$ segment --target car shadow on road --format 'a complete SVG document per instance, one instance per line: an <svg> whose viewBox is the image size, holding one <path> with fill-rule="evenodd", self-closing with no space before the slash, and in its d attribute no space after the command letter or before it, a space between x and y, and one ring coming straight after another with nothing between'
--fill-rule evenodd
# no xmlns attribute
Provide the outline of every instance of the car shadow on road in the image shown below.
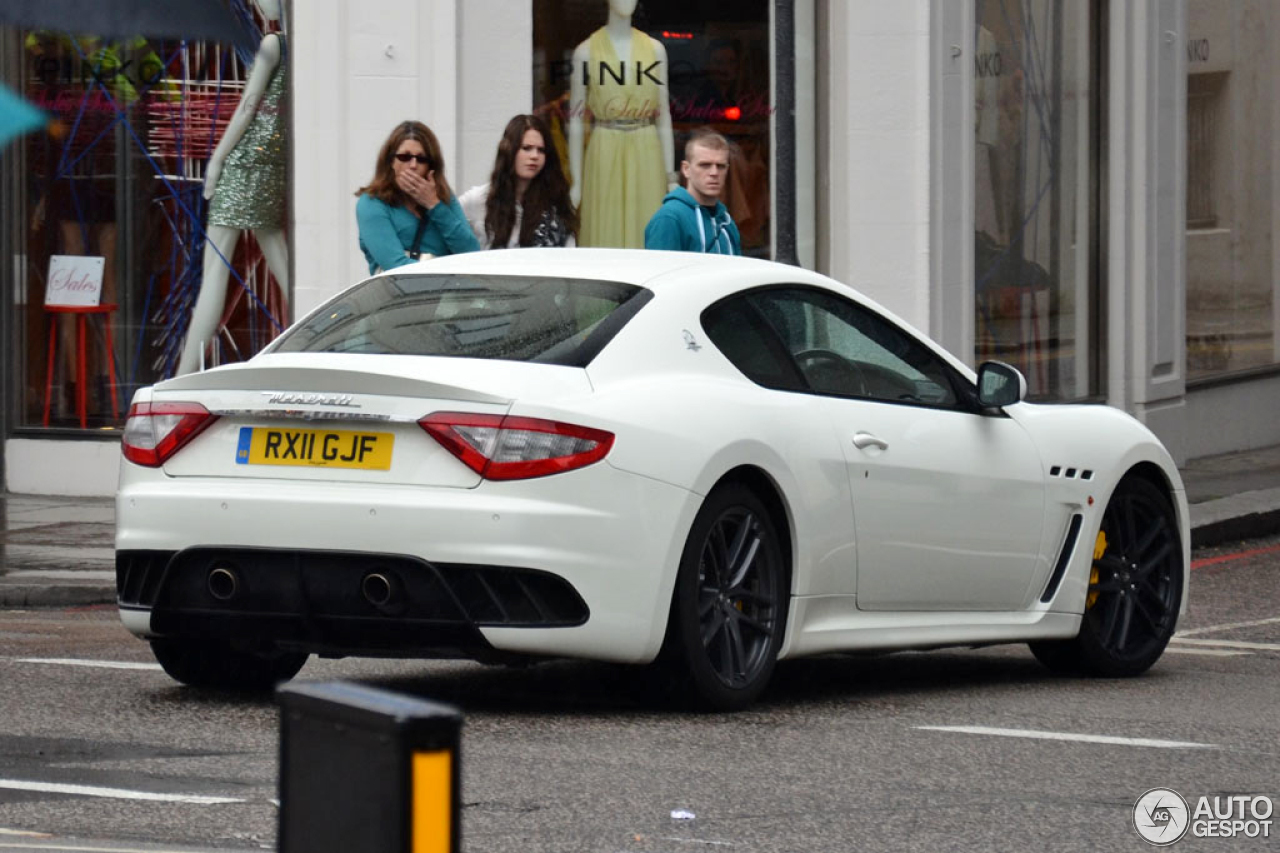
<svg viewBox="0 0 1280 853"><path fill-rule="evenodd" d="M459 706L465 713L608 716L619 713L648 713L697 712L655 668L574 661L549 661L520 667L461 665L424 675L403 675L358 679L368 685ZM860 704L961 692L1024 691L1030 687L1052 689L1061 682L1029 656L963 650L869 656L827 656L780 663L766 692L755 705L762 711L809 704Z"/></svg>
<svg viewBox="0 0 1280 853"><path fill-rule="evenodd" d="M853 655L836 655L782 662L779 666L769 690L770 698L785 701L829 702L863 701L975 691L987 693L1009 689L1025 690L1029 686L1059 681L1028 654L1024 657L973 650L944 650L940 651Z"/></svg>
<svg viewBox="0 0 1280 853"><path fill-rule="evenodd" d="M214 711L226 709L271 711L278 703L275 697L272 693L231 691L200 687L194 687L173 683L167 683L163 686L152 690L147 694L149 705L163 708L167 705L180 706L186 709L200 708Z"/></svg>

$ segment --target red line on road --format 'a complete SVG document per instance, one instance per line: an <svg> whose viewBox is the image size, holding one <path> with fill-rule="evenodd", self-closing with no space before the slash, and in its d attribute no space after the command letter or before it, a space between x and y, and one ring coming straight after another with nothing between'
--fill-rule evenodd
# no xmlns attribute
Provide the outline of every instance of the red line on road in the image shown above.
<svg viewBox="0 0 1280 853"><path fill-rule="evenodd" d="M1213 565L1263 554L1272 553L1280 551L1280 544L1271 546L1200 559L1192 561L1190 569L1194 570Z"/></svg>

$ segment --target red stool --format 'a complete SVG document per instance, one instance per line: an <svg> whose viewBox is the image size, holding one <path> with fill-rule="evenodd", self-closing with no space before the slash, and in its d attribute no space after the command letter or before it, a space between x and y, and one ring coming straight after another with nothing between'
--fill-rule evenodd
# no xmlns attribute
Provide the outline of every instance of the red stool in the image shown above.
<svg viewBox="0 0 1280 853"><path fill-rule="evenodd" d="M68 306L48 305L44 306L46 312L52 315L65 314L75 314L78 375L77 408L81 428L87 428L87 364L86 321L87 315L101 315L103 319L105 358L107 364L113 417L119 420L119 410L117 398L117 382L114 364L114 352L109 315L118 307L112 303L93 306ZM58 333L57 316L50 316L48 359L43 425L49 426L51 397L56 358Z"/></svg>

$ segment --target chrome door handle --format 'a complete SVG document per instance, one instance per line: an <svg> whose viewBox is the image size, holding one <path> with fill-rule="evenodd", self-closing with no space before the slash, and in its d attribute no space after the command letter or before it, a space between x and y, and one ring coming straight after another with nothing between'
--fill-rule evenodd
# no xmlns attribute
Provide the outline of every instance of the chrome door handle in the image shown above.
<svg viewBox="0 0 1280 853"><path fill-rule="evenodd" d="M869 447L876 447L882 450L887 450L888 444L874 435L866 432L857 432L853 439L853 444L860 449L865 449Z"/></svg>

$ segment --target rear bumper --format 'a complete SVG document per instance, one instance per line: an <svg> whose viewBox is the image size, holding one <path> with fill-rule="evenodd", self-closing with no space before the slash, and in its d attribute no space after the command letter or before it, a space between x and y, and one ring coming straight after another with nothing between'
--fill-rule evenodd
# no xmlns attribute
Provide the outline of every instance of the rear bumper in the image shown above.
<svg viewBox="0 0 1280 853"><path fill-rule="evenodd" d="M686 490L617 470L604 463L555 477L507 483L485 483L474 489L391 487L344 483L238 482L206 478L172 478L125 463L117 499L117 558L121 616L127 628L139 636L216 636L321 653L421 657L503 653L584 657L623 662L651 661L661 646L679 554L700 499ZM399 594L387 607L378 608L361 594L361 580L375 570L387 575ZM225 601L209 592L208 573L223 562L237 569L242 587Z"/></svg>
<svg viewBox="0 0 1280 853"><path fill-rule="evenodd" d="M511 567L444 565L389 554L232 548L191 548L178 553L154 551L117 551L117 594L122 609L149 612L149 627L163 636L228 640L254 647L266 646L324 654L486 657L494 651L478 629L484 625L532 628L570 627L586 623L590 612L574 589L555 575Z"/></svg>

